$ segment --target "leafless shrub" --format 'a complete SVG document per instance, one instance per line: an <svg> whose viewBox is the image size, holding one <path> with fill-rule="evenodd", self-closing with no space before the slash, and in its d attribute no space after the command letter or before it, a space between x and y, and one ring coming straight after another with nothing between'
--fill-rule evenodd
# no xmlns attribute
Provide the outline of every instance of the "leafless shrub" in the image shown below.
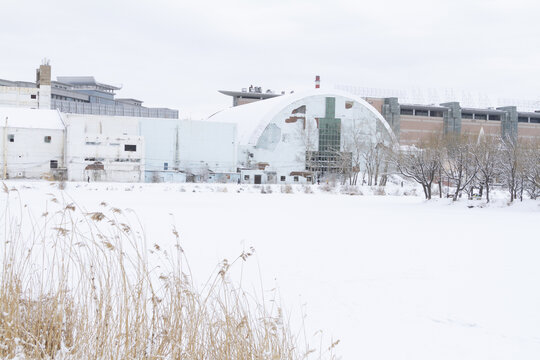
<svg viewBox="0 0 540 360"><path fill-rule="evenodd" d="M341 187L340 191L342 194L351 195L363 195L363 193L358 186L352 185L345 185Z"/></svg>
<svg viewBox="0 0 540 360"><path fill-rule="evenodd" d="M280 189L281 189L281 193L292 194L294 192L292 186L289 184L285 185L282 185Z"/></svg>
<svg viewBox="0 0 540 360"><path fill-rule="evenodd" d="M417 190L414 188L408 191L404 191L403 194L405 196L418 196Z"/></svg>
<svg viewBox="0 0 540 360"><path fill-rule="evenodd" d="M336 186L335 183L328 181L330 182L325 182L324 184L320 186L320 190L324 192L332 192L334 191Z"/></svg>
<svg viewBox="0 0 540 360"><path fill-rule="evenodd" d="M386 195L386 192L384 187L383 186L380 186L376 187L372 187L373 193L373 194L378 196L382 196Z"/></svg>

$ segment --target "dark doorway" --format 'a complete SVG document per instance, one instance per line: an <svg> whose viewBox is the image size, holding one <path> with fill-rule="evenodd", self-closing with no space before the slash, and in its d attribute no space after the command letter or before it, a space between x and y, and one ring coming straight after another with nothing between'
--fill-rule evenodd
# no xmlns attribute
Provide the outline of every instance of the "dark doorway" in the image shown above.
<svg viewBox="0 0 540 360"><path fill-rule="evenodd" d="M262 182L262 175L255 175L254 179L254 183L257 184L261 184Z"/></svg>

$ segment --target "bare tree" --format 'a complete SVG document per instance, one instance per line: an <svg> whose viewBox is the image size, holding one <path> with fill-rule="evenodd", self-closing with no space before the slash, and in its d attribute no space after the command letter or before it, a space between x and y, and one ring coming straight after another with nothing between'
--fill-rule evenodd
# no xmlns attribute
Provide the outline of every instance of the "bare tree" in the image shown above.
<svg viewBox="0 0 540 360"><path fill-rule="evenodd" d="M453 201L457 200L461 192L468 187L475 178L479 168L474 155L474 147L470 138L466 136L456 135L452 135L446 138L445 157L442 165L442 171L447 178L452 181L455 187L455 191L453 197Z"/></svg>
<svg viewBox="0 0 540 360"><path fill-rule="evenodd" d="M383 136L379 134L375 137L366 135L362 130L360 124L353 122L344 140L344 154L349 165L349 183L356 186L360 173L362 173L361 180L368 185L385 185L388 168L388 147Z"/></svg>
<svg viewBox="0 0 540 360"><path fill-rule="evenodd" d="M523 176L523 163L522 165L523 153L522 148L518 142L512 139L502 139L501 144L501 148L499 162L499 169L501 178L510 194L510 202L513 202L518 196L522 198L524 180Z"/></svg>
<svg viewBox="0 0 540 360"><path fill-rule="evenodd" d="M499 161L499 155L500 139L492 137L482 137L478 142L474 148L474 159L478 167L477 179L481 188L485 188L487 202L490 202L490 187L499 174L499 169L498 165Z"/></svg>
<svg viewBox="0 0 540 360"><path fill-rule="evenodd" d="M529 142L524 144L523 155L523 175L525 183L524 188L527 193L531 199L537 199L540 195L540 140Z"/></svg>
<svg viewBox="0 0 540 360"><path fill-rule="evenodd" d="M432 195L432 185L439 171L441 165L440 161L439 150L429 146L425 146L421 148L416 148L414 147L395 153L392 158L392 162L398 173L417 182L422 186L426 199L431 199Z"/></svg>

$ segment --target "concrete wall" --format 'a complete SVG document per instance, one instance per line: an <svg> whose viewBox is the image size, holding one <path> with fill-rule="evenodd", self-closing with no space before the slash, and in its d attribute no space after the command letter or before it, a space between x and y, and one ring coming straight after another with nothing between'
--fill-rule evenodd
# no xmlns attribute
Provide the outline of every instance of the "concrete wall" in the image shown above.
<svg viewBox="0 0 540 360"><path fill-rule="evenodd" d="M173 120L155 119L140 119L140 135L145 138L146 176L146 181L154 181L156 176L162 177L163 174L154 174L158 172L175 170L201 176L207 179L210 173L220 173L235 172L237 163L236 125L204 121ZM167 176L163 179L171 177Z"/></svg>
<svg viewBox="0 0 540 360"><path fill-rule="evenodd" d="M178 120L150 119L139 119L139 135L145 139L145 155L146 161L145 168L147 172L165 171L165 162L167 165L167 170L178 170L178 159L177 152L178 128L179 124ZM152 174L146 174L146 181L152 181Z"/></svg>
<svg viewBox="0 0 540 360"><path fill-rule="evenodd" d="M5 107L20 107L25 108L36 109L39 107L38 102L38 88L20 87L0 86L0 106Z"/></svg>
<svg viewBox="0 0 540 360"><path fill-rule="evenodd" d="M482 130L484 135L497 136L501 136L501 125L500 121L481 120L473 119L462 119L462 134L467 135L474 136L478 136Z"/></svg>
<svg viewBox="0 0 540 360"><path fill-rule="evenodd" d="M518 123L518 139L521 140L540 140L540 123Z"/></svg>
<svg viewBox="0 0 540 360"><path fill-rule="evenodd" d="M8 126L7 130L0 126L0 163L0 177L3 177L3 164L5 158L7 163L7 178L52 179L54 174L58 170L51 169L51 160L56 161L58 169L64 167L63 161L64 141L63 130L53 129L15 128ZM50 142L45 141L45 137L50 137ZM9 142L9 138L13 138L13 142Z"/></svg>
<svg viewBox="0 0 540 360"><path fill-rule="evenodd" d="M138 118L107 117L73 114L64 114L67 125L67 148L66 159L68 170L69 180L76 181L101 181L144 182L144 172L145 168L144 159L144 139L139 134Z"/></svg>
<svg viewBox="0 0 540 360"><path fill-rule="evenodd" d="M416 144L422 141L427 141L435 135L442 134L444 125L442 117L428 117L408 115L401 115L400 120L400 130L399 141L401 145L411 145Z"/></svg>
<svg viewBox="0 0 540 360"><path fill-rule="evenodd" d="M208 169L214 172L236 172L237 164L237 142L236 125L234 124L213 122L209 121L189 121L185 120L178 122L178 137L179 141L178 150L178 163L181 170L197 174Z"/></svg>

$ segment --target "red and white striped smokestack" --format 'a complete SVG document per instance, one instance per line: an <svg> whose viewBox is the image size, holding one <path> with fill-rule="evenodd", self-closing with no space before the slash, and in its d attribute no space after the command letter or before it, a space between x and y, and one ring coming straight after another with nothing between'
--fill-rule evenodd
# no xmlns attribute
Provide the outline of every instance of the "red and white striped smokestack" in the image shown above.
<svg viewBox="0 0 540 360"><path fill-rule="evenodd" d="M316 89L320 88L320 76L318 75L316 75L315 82L315 87Z"/></svg>

